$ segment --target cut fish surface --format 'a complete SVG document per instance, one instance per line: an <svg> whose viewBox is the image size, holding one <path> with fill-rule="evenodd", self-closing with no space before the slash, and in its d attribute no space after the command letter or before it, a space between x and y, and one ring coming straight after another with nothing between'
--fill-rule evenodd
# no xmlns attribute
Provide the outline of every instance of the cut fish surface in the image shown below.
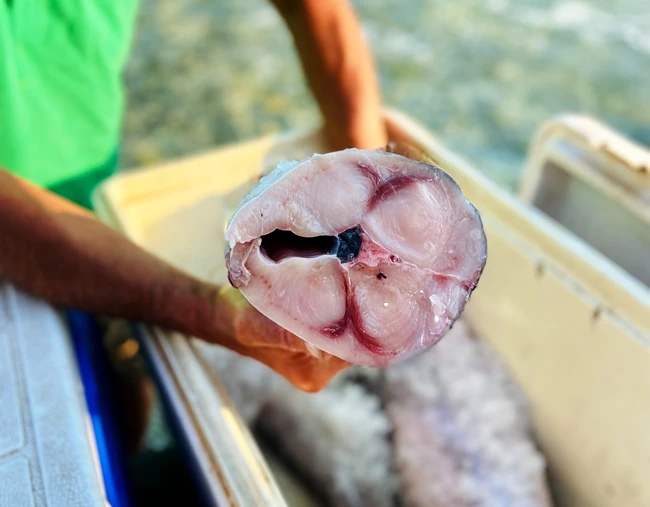
<svg viewBox="0 0 650 507"><path fill-rule="evenodd" d="M487 243L479 213L467 200L456 183L439 168L384 150L349 150L314 156L302 162L283 163L259 183L244 200L229 222L225 233L228 249L226 260L229 280L256 309L281 326L316 347L350 362L367 366L386 366L398 358L409 357L433 345L444 335L459 316L479 280L487 259Z"/></svg>

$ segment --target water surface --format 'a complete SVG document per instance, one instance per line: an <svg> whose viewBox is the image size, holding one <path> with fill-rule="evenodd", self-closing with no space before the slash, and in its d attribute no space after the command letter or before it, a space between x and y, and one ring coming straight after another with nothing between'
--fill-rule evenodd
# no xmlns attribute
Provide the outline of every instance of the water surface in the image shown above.
<svg viewBox="0 0 650 507"><path fill-rule="evenodd" d="M501 0L353 0L377 61L385 103L398 108L425 124L457 151L503 185L514 189L532 137L543 122L563 112L589 113L635 139L650 145L650 9L644 0L591 1ZM297 127L312 127L319 122L319 114L305 85L289 34L270 4L262 0L143 0L132 56L126 75L129 106L125 123L124 166L146 165L220 144Z"/></svg>

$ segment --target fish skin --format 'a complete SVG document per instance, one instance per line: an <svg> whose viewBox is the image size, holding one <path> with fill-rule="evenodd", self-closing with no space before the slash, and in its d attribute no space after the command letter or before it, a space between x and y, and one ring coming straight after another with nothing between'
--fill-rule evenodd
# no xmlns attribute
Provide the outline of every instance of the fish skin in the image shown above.
<svg viewBox="0 0 650 507"><path fill-rule="evenodd" d="M266 436L273 440L279 456L296 468L314 490L320 504L335 507L394 507L399 485L396 474L392 469L392 447L389 439L391 427L387 416L382 409L378 396L351 382L333 384L319 393L311 394L296 391L289 387L280 387L272 393L259 416L258 426Z"/></svg>
<svg viewBox="0 0 650 507"><path fill-rule="evenodd" d="M380 390L383 404L392 424L392 439L395 464L401 479L401 497L404 507L493 507L510 505L520 507L549 507L553 505L546 474L546 459L536 445L529 415L529 408L524 394L515 382L506 365L491 346L475 334L469 325L461 317L439 345L408 362L385 370Z"/></svg>
<svg viewBox="0 0 650 507"><path fill-rule="evenodd" d="M275 322L317 348L353 363L366 366L382 367L426 349L442 338L462 312L480 278L487 260L487 243L480 215L453 179L440 168L386 151L350 149L323 155L315 155L302 162L285 162L263 179L243 200L241 205L228 222L224 238L229 246L226 256L229 280L256 309ZM289 231L302 238L335 237L355 228L361 230L361 246L355 259L339 259L334 251L308 258L287 256L276 262L264 254L263 239L276 230Z"/></svg>

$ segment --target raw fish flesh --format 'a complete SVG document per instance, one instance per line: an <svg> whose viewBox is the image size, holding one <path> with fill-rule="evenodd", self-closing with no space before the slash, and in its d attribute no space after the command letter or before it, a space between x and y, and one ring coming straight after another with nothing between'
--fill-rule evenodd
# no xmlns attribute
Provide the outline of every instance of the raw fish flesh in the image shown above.
<svg viewBox="0 0 650 507"><path fill-rule="evenodd" d="M302 162L286 162L281 164L252 190L229 221L225 235L228 246L226 261L229 280L257 310L281 326L317 348L350 362L367 366L386 366L399 357L410 357L433 345L444 335L459 316L479 280L487 258L487 245L479 213L465 198L457 184L442 169L388 151L351 149L338 152L314 156Z"/></svg>

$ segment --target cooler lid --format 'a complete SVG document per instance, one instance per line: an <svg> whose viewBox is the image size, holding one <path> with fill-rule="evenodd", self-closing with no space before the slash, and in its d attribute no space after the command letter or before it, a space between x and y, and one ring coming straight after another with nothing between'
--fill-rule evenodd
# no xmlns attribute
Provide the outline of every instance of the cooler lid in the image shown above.
<svg viewBox="0 0 650 507"><path fill-rule="evenodd" d="M94 433L74 352L64 318L50 306L23 294L7 284L0 283L0 505L16 507L46 506L50 507L93 506L108 505L95 444Z"/></svg>

